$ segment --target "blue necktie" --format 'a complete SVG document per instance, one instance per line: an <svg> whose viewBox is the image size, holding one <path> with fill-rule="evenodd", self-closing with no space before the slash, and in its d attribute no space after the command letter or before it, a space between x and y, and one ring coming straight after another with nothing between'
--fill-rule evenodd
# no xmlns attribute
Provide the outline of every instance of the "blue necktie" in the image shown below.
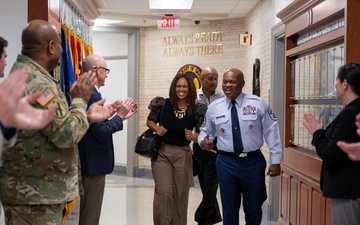
<svg viewBox="0 0 360 225"><path fill-rule="evenodd" d="M231 114L232 129L233 137L233 142L234 152L240 154L243 150L242 140L241 135L239 121L237 112L236 107L236 102L237 101L233 100L230 102L232 103Z"/></svg>
<svg viewBox="0 0 360 225"><path fill-rule="evenodd" d="M101 99L102 99L102 96L100 92L98 92Z"/></svg>

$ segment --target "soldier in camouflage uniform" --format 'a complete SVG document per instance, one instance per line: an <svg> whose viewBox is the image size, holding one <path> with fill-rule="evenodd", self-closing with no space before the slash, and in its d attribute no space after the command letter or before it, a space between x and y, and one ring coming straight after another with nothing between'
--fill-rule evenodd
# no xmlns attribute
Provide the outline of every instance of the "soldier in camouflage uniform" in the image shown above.
<svg viewBox="0 0 360 225"><path fill-rule="evenodd" d="M16 129L34 130L44 128L52 119L55 107L50 110L43 110L32 107L29 103L34 101L39 97L41 93L34 93L33 95L23 97L28 78L28 74L23 70L19 70L13 72L10 76L4 79L0 84L0 159L2 154L3 148L5 148L13 145L16 139L17 135ZM1 37L0 38L0 77L4 77L4 70L7 64L6 60L7 54L8 41Z"/></svg>
<svg viewBox="0 0 360 225"><path fill-rule="evenodd" d="M63 208L66 203L75 199L79 194L79 163L77 145L89 127L86 111L87 103L96 80L93 75L89 73L82 76L71 91L72 102L68 108L65 96L60 90L58 81L48 73L57 66L62 52L61 41L55 27L47 22L40 20L34 20L25 27L22 34L22 55L18 56L12 70L25 69L29 75L29 80L25 91L27 96L40 90L42 95L33 106L39 108L46 109L55 104L57 108L54 118L50 124L40 131L19 131L17 141L14 147L4 151L0 182L1 201L4 207L6 224L30 224L34 225L51 224L61 224Z"/></svg>
<svg viewBox="0 0 360 225"><path fill-rule="evenodd" d="M49 110L36 109L29 104L41 96L41 93L35 93L30 96L23 96L25 88L27 83L28 75L25 70L16 70L0 84L0 124L1 128L0 139L0 159L4 148L14 145L17 136L16 133L16 129L33 130L41 129L50 123L54 115L55 107L53 107Z"/></svg>

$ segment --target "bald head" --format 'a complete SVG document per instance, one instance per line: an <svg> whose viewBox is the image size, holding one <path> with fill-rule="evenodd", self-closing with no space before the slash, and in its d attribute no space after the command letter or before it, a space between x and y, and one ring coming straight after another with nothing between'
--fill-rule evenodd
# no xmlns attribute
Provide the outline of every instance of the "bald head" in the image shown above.
<svg viewBox="0 0 360 225"><path fill-rule="evenodd" d="M46 48L50 41L55 41L53 40L59 39L59 35L55 26L43 20L34 20L29 23L26 26L23 30L22 35L22 54L26 55L30 54L30 55L37 51L46 49Z"/></svg>
<svg viewBox="0 0 360 225"><path fill-rule="evenodd" d="M27 24L22 33L22 54L32 59L49 71L56 67L60 59L62 51L61 42L58 31L55 26L43 20L33 20Z"/></svg>
<svg viewBox="0 0 360 225"><path fill-rule="evenodd" d="M82 64L83 68L83 71L86 72L91 70L95 72L96 72L97 81L96 86L99 88L105 85L105 80L107 77L108 70L107 65L107 64L104 58L98 55L89 55L84 59Z"/></svg>
<svg viewBox="0 0 360 225"><path fill-rule="evenodd" d="M217 87L218 83L218 73L215 68L211 67L206 67L202 69L202 71L200 77L202 84L202 89L203 93L206 97L210 97L215 91Z"/></svg>
<svg viewBox="0 0 360 225"><path fill-rule="evenodd" d="M218 73L215 68L211 67L206 67L202 69L201 75L201 79L203 79L210 75L218 75Z"/></svg>
<svg viewBox="0 0 360 225"><path fill-rule="evenodd" d="M231 69L226 70L223 75L223 80L222 85L223 91L226 96L232 100L235 100L239 94L240 95L242 93L242 89L245 85L244 76L241 70L235 68L231 68Z"/></svg>
<svg viewBox="0 0 360 225"><path fill-rule="evenodd" d="M236 68L229 68L231 69L227 69L224 74L224 75L227 74L231 74L235 76L239 81L244 81L244 76L242 71Z"/></svg>
<svg viewBox="0 0 360 225"><path fill-rule="evenodd" d="M83 60L82 65L84 71L86 72L95 68L99 66L104 66L104 63L106 66L106 62L104 58L98 55L89 55Z"/></svg>

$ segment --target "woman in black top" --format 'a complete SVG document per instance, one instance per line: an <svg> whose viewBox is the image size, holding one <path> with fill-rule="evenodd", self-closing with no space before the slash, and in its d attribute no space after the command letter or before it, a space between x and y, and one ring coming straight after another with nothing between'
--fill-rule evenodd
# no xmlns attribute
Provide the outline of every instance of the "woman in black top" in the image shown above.
<svg viewBox="0 0 360 225"><path fill-rule="evenodd" d="M155 183L155 189L153 207L153 219L155 225L187 225L187 214L189 191L194 185L192 166L192 151L189 145L191 141L197 141L198 132L205 116L206 108L206 104L195 104L196 98L196 88L190 76L186 74L178 73L174 78L171 84L169 92L169 98L155 97L150 103L148 108L151 110L148 116L147 123L148 127L162 137L162 142L157 159L153 159L151 163L152 173ZM164 108L160 126L158 125L160 114L163 106ZM193 134L194 127L196 132Z"/></svg>
<svg viewBox="0 0 360 225"><path fill-rule="evenodd" d="M344 105L343 109L324 131L324 118L319 124L316 120L314 116L309 113L304 114L303 125L313 137L312 142L316 149L318 156L323 160L320 181L320 185L324 196L331 199L333 225L341 225L360 224L360 202L355 199L360 197L360 162L353 161L335 144L340 140L348 142L359 142L360 138L356 133L355 117L360 111L360 64L347 64L339 68L335 86L338 98L342 100Z"/></svg>

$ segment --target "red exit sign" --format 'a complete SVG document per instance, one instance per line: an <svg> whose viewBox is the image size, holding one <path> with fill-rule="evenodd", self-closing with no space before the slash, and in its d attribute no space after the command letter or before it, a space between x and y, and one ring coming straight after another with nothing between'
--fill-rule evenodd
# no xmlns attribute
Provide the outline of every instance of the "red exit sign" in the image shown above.
<svg viewBox="0 0 360 225"><path fill-rule="evenodd" d="M163 17L158 20L158 29L179 29L180 27L180 19L177 17Z"/></svg>

